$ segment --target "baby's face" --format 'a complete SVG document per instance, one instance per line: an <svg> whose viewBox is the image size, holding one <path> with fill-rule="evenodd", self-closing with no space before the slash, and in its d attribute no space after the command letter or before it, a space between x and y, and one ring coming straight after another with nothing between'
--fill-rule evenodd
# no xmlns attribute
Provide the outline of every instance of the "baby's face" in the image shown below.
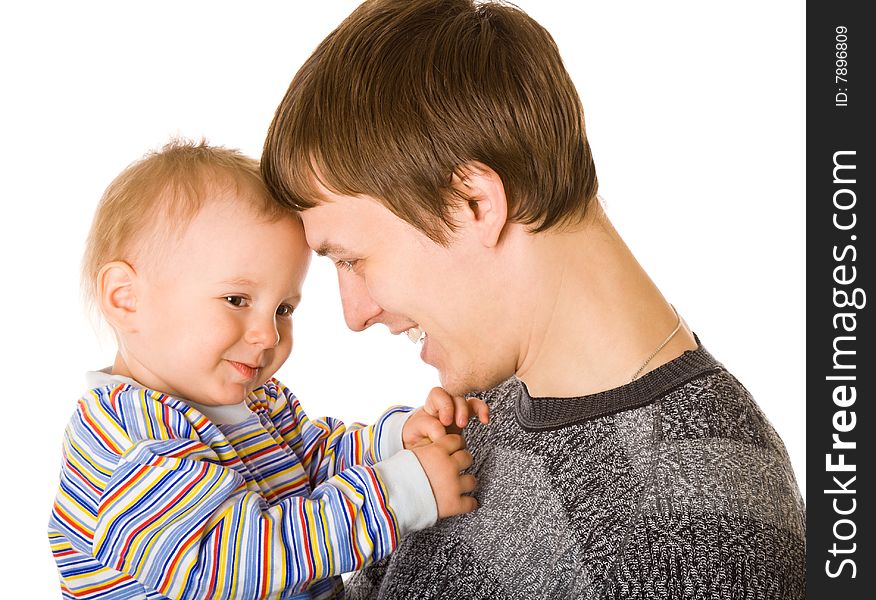
<svg viewBox="0 0 876 600"><path fill-rule="evenodd" d="M146 386L204 404L217 405L237 403L276 372L290 354L292 343L292 312L301 299L301 287L311 258L300 223L291 217L272 222L258 215L248 204L225 191L225 198L208 200L180 238L147 267L138 272L135 284L138 319L137 331L125 335L123 355L132 376Z"/></svg>

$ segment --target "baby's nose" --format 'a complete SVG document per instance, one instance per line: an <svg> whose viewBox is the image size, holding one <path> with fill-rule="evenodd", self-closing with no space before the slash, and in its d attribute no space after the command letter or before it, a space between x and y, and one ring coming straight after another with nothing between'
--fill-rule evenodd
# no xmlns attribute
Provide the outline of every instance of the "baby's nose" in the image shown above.
<svg viewBox="0 0 876 600"><path fill-rule="evenodd" d="M272 315L271 319L263 318L254 318L247 330L245 338L247 342L256 345L260 345L267 348L274 347L279 344L280 336L275 320Z"/></svg>

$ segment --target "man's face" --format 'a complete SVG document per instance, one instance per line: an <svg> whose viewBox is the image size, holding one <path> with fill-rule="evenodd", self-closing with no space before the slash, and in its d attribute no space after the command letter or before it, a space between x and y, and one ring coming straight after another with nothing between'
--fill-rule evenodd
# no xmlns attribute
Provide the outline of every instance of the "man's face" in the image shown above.
<svg viewBox="0 0 876 600"><path fill-rule="evenodd" d="M360 331L376 323L385 324L394 335L419 327L425 334L420 358L438 370L442 385L452 394L458 395L492 387L513 374L516 366L516 349L511 341L507 318L498 307L497 284L500 280L493 254L485 251L475 238L461 229L448 247L441 247L372 198L341 196L325 192L326 201L301 213L308 245L320 254L331 258L337 267L340 292L346 323L351 330Z"/></svg>

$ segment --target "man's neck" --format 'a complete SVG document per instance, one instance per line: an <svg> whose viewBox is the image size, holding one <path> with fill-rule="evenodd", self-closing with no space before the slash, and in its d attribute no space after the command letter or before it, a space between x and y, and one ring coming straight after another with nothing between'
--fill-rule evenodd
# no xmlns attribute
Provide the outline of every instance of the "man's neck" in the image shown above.
<svg viewBox="0 0 876 600"><path fill-rule="evenodd" d="M638 263L601 210L579 230L542 236L533 244L538 261L530 264L557 265L538 275L536 310L532 327L522 345L517 374L534 397L575 397L611 389L630 382L634 374L647 362L639 377L696 346L693 336L683 321L677 333L656 355L650 357L679 324L676 313Z"/></svg>

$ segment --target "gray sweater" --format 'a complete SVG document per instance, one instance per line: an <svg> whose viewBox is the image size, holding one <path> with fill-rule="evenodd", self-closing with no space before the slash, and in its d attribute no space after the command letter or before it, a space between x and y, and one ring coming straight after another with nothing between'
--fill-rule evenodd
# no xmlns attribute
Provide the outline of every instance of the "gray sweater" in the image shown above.
<svg viewBox="0 0 876 600"><path fill-rule="evenodd" d="M474 423L464 431L475 460L472 471L478 479L480 508L472 513L440 521L436 526L407 535L392 556L353 576L346 593L352 599L525 599L803 598L805 578L805 509L783 443L742 385L700 345L628 385L581 398L531 398L524 384L515 378L482 395L492 409L489 425Z"/></svg>

